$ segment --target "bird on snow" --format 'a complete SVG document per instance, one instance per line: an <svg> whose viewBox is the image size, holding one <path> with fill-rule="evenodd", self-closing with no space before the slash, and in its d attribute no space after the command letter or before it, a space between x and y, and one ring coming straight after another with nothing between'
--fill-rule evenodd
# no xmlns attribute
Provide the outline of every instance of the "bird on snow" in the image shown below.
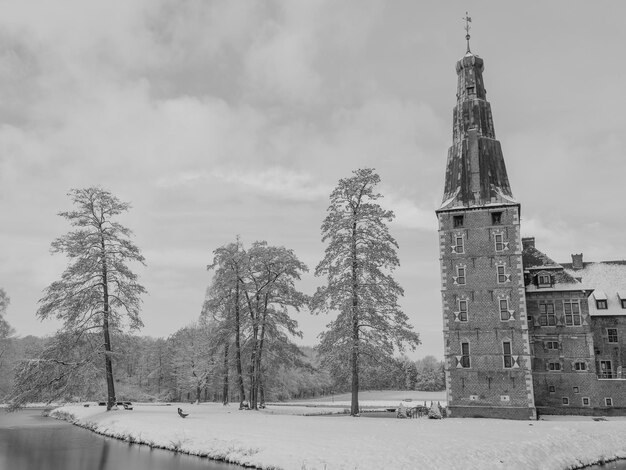
<svg viewBox="0 0 626 470"><path fill-rule="evenodd" d="M184 413L182 409L180 408L177 409L178 413L181 418L185 418L187 417L189 413Z"/></svg>

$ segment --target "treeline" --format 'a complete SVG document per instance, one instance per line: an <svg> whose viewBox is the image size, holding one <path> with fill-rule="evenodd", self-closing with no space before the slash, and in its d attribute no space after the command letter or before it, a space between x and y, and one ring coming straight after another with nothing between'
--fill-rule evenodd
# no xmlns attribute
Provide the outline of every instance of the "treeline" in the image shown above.
<svg viewBox="0 0 626 470"><path fill-rule="evenodd" d="M236 367L231 359L225 365L212 339L215 334L208 325L196 324L182 328L167 338L155 338L117 333L112 334L112 342L118 352L113 357L118 400L144 401L201 402L238 402L240 398L238 389L230 387L225 391L224 376L236 376ZM316 397L350 391L349 376L322 368L318 354L313 347L296 346L292 363L269 361L265 376L265 399L272 402ZM361 371L362 389L379 390L385 389L437 391L445 389L442 363L432 356L413 361L405 357L391 357L381 363L367 365ZM66 339L55 336L49 337L5 338L0 365L0 398L6 396L12 389L14 376L13 369L28 360L55 357L52 353ZM37 401L60 397L70 400L104 401L101 384L104 379L104 371L96 366L73 370L53 388L34 388L28 391L30 400ZM87 357L99 336L95 335L73 344L74 358ZM40 373L38 382L39 386L52 377L56 377L58 371L48 363L47 373ZM248 379L244 379L245 388L250 386ZM68 356L64 354L64 362L68 364Z"/></svg>

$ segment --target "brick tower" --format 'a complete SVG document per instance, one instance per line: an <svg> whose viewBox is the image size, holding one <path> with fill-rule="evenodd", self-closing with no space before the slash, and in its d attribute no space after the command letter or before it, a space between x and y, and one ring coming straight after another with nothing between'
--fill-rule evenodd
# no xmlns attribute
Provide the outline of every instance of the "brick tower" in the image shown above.
<svg viewBox="0 0 626 470"><path fill-rule="evenodd" d="M534 401L524 283L520 229L520 205L512 196L500 144L495 135L491 110L483 83L483 60L470 52L468 35L468 52L455 64L458 77L457 102L453 114L453 142L448 152L443 203L436 213L438 218L444 331L446 386L449 409L452 417L486 417L520 419L532 419L536 417Z"/></svg>

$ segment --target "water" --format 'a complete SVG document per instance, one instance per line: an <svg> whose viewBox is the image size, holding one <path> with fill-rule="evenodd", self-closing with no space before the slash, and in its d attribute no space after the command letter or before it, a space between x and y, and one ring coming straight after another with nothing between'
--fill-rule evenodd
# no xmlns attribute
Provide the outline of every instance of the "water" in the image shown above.
<svg viewBox="0 0 626 470"><path fill-rule="evenodd" d="M118 470L122 469L145 470L236 470L244 468L236 465L213 461L206 458L175 453L142 445L131 445L115 439L103 437L65 422L41 416L41 410L26 410L14 413L6 413L0 409L0 470Z"/></svg>
<svg viewBox="0 0 626 470"><path fill-rule="evenodd" d="M585 467L585 470L626 470L626 460L616 460L618 461L608 462L603 465L596 465Z"/></svg>

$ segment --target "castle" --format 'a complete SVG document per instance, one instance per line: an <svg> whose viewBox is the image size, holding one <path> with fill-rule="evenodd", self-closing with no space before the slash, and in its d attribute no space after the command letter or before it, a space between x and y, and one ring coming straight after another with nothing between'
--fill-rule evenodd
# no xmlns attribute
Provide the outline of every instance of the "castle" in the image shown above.
<svg viewBox="0 0 626 470"><path fill-rule="evenodd" d="M446 385L449 414L453 417L485 417L535 420L538 414L626 414L626 373L622 368L626 361L626 261L584 263L582 254L572 255L572 263L558 264L536 248L534 238L522 238L520 231L520 203L515 200L511 192L500 142L496 140L490 104L487 100L483 79L484 60L469 50L469 34L467 54L455 64L458 77L457 100L453 115L453 142L448 152L443 202L436 212L438 220L443 313Z"/></svg>

